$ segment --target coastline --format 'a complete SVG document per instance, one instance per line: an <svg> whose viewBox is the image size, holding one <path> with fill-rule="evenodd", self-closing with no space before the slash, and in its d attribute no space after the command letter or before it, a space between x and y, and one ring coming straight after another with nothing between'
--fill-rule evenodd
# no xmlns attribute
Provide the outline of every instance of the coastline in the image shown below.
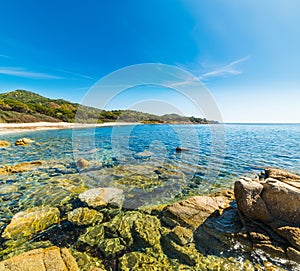
<svg viewBox="0 0 300 271"><path fill-rule="evenodd" d="M70 129L84 128L107 127L119 126L130 125L141 125L142 123L133 122L135 123L124 122L110 122L98 124L73 123L63 122L37 122L33 123L0 123L0 135L12 134L19 133L35 131L51 130Z"/></svg>

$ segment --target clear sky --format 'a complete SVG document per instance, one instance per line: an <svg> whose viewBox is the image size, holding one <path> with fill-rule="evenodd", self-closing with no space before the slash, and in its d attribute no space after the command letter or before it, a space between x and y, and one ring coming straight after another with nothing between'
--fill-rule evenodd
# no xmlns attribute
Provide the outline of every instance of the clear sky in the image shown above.
<svg viewBox="0 0 300 271"><path fill-rule="evenodd" d="M80 102L90 87L104 76L126 66L143 63L160 63L177 66L191 73L205 85L215 100L225 122L300 122L300 1L296 0L166 0L109 0L61 1L14 0L1 2L0 13L0 93L17 89L27 89L52 98L62 98L76 102ZM139 89L139 91L128 92L128 96L123 95L122 99L111 103L111 107L129 107L153 93L153 101L158 97L167 97L175 107L179 107L186 114L197 115L189 105L184 106L178 95L172 95L166 87L154 92L152 88ZM168 106L164 112L157 112L153 105L153 113L166 113L172 111ZM151 107L147 106L147 111L151 111Z"/></svg>

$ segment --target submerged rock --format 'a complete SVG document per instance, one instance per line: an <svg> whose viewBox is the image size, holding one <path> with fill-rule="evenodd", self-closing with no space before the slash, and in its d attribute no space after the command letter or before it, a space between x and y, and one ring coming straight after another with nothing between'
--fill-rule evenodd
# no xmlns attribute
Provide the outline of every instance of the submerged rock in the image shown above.
<svg viewBox="0 0 300 271"><path fill-rule="evenodd" d="M0 148L7 147L11 146L10 145L10 142L9 142L5 140L0 140Z"/></svg>
<svg viewBox="0 0 300 271"><path fill-rule="evenodd" d="M85 225L89 225L97 222L101 222L103 219L103 214L91 209L87 208L77 208L70 212L67 216L69 221L80 226Z"/></svg>
<svg viewBox="0 0 300 271"><path fill-rule="evenodd" d="M135 156L137 158L141 158L139 159L146 158L150 158L152 155L153 154L149 151L148 150L144 150L144 151L136 153Z"/></svg>
<svg viewBox="0 0 300 271"><path fill-rule="evenodd" d="M104 226L102 225L95 225L97 226L92 226L87 228L86 230L78 239L79 242L87 244L92 247L96 245L104 239L105 232L104 230Z"/></svg>
<svg viewBox="0 0 300 271"><path fill-rule="evenodd" d="M2 237L7 239L23 237L40 232L44 230L50 226L54 224L58 224L60 221L60 213L58 208L46 207L33 207L35 208L30 208L24 211L22 211L14 215L10 223L5 229L3 233L2 232Z"/></svg>
<svg viewBox="0 0 300 271"><path fill-rule="evenodd" d="M77 167L82 168L80 169L86 168L91 164L86 160L82 158L80 158L76 163Z"/></svg>
<svg viewBox="0 0 300 271"><path fill-rule="evenodd" d="M12 166L4 166L0 168L0 174L8 174L24 172L35 169L37 167L43 164L43 162L41 161L35 161L31 162L26 162L22 163Z"/></svg>
<svg viewBox="0 0 300 271"><path fill-rule="evenodd" d="M54 246L44 249L37 249L18 255L6 260L0 262L0 270L4 271L20 270L25 271L79 271L76 261L67 248L59 248Z"/></svg>
<svg viewBox="0 0 300 271"><path fill-rule="evenodd" d="M118 207L122 206L122 204L124 200L123 190L115 188L93 188L95 189L90 189L84 192L79 195L79 199L87 204L88 206L93 207L104 207L108 205L118 206Z"/></svg>
<svg viewBox="0 0 300 271"><path fill-rule="evenodd" d="M27 146L29 144L34 142L35 141L27 138L22 138L17 140L16 139L15 145L18 146Z"/></svg>

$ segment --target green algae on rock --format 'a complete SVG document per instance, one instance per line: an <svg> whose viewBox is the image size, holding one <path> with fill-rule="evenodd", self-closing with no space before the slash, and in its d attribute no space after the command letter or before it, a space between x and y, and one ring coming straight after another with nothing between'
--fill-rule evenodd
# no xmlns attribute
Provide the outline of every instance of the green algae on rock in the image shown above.
<svg viewBox="0 0 300 271"><path fill-rule="evenodd" d="M7 226L1 236L6 239L14 238L18 238L21 236L28 236L35 233L40 232L44 230L50 226L54 224L58 224L60 221L60 212L58 208L48 207L33 207L35 208L30 208L24 211L22 211L14 215L9 225Z"/></svg>
<svg viewBox="0 0 300 271"><path fill-rule="evenodd" d="M93 224L97 222L101 222L103 219L103 214L98 212L95 210L87 208L78 208L68 213L67 218L69 221L73 223L79 225L77 226L88 225Z"/></svg>
<svg viewBox="0 0 300 271"><path fill-rule="evenodd" d="M93 246L97 245L100 241L104 239L105 229L104 231L104 226L100 224L101 225L97 225L93 226L87 228L83 234L79 236L78 240L79 242L87 244L92 247Z"/></svg>

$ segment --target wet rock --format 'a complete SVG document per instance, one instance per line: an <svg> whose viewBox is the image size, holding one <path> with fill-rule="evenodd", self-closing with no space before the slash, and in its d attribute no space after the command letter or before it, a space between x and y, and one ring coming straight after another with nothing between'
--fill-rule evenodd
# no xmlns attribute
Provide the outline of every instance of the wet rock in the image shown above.
<svg viewBox="0 0 300 271"><path fill-rule="evenodd" d="M183 246L179 245L171 239L164 237L162 240L162 244L163 250L168 257L172 258L177 259L182 263L190 266L194 266L198 260L199 254L197 250L195 249L194 245L188 246Z"/></svg>
<svg viewBox="0 0 300 271"><path fill-rule="evenodd" d="M87 203L88 206L93 207L104 207L108 205L111 205L121 207L124 200L123 190L122 190L115 188L93 188L95 189L91 189L84 192L79 195L79 199L84 202Z"/></svg>
<svg viewBox="0 0 300 271"><path fill-rule="evenodd" d="M55 246L44 249L36 249L13 257L7 260L0 262L0 271L10 271L14 270L31 271L80 271L75 260L67 248L59 248Z"/></svg>
<svg viewBox="0 0 300 271"><path fill-rule="evenodd" d="M178 244L183 246L191 242L193 238L193 234L192 230L179 226L177 226L170 232L168 237L173 240Z"/></svg>
<svg viewBox="0 0 300 271"><path fill-rule="evenodd" d="M80 236L78 240L83 243L87 244L90 246L94 246L96 245L104 239L105 232L104 227L103 225L95 225L97 226L92 226L87 228L85 232Z"/></svg>
<svg viewBox="0 0 300 271"><path fill-rule="evenodd" d="M22 211L14 215L9 225L7 226L2 234L2 237L7 239L14 238L18 238L21 236L28 236L44 230L50 226L54 224L58 224L60 221L60 213L57 208L47 207L33 207L35 208L30 208L24 211Z"/></svg>
<svg viewBox="0 0 300 271"><path fill-rule="evenodd" d="M29 144L34 142L35 141L27 138L22 138L17 140L16 139L15 145L18 146L27 146Z"/></svg>
<svg viewBox="0 0 300 271"><path fill-rule="evenodd" d="M10 146L10 142L4 140L0 140L0 148L9 147Z"/></svg>
<svg viewBox="0 0 300 271"><path fill-rule="evenodd" d="M106 257L110 257L120 253L126 249L126 248L122 243L121 239L119 238L108 238L110 239L105 239L98 244L99 249L100 249L105 256Z"/></svg>
<svg viewBox="0 0 300 271"><path fill-rule="evenodd" d="M294 248L300 251L300 229L299 227L295 227L285 226L286 227L281 227L277 229L277 233L289 242Z"/></svg>
<svg viewBox="0 0 300 271"><path fill-rule="evenodd" d="M77 167L82 168L80 169L86 168L91 164L86 160L82 158L80 158L76 163Z"/></svg>
<svg viewBox="0 0 300 271"><path fill-rule="evenodd" d="M114 237L120 237L123 239L127 246L133 249L137 249L152 248L155 252L161 251L160 242L160 236L161 238L160 229L161 225L159 220L157 217L135 211L132 211L125 214L120 214L115 217L110 221L105 224L106 231L109 236Z"/></svg>
<svg viewBox="0 0 300 271"><path fill-rule="evenodd" d="M73 223L79 225L77 226L88 225L93 224L97 222L101 222L103 219L103 214L91 209L87 208L77 208L70 212L67 216L68 220Z"/></svg>
<svg viewBox="0 0 300 271"><path fill-rule="evenodd" d="M35 169L37 167L43 164L43 162L41 161L35 161L31 162L26 162L22 163L12 166L4 166L0 168L0 174L8 174L24 172Z"/></svg>
<svg viewBox="0 0 300 271"><path fill-rule="evenodd" d="M177 148L176 146L176 152L188 151L188 149L184 148L178 146Z"/></svg>
<svg viewBox="0 0 300 271"><path fill-rule="evenodd" d="M159 260L154 257L151 256L140 252L132 252L126 254L120 258L120 260L119 267L121 271L171 271L176 269L171 267L166 259Z"/></svg>
<svg viewBox="0 0 300 271"><path fill-rule="evenodd" d="M172 223L172 221L181 226L190 228L194 230L199 227L199 225L203 223L207 217L209 217L214 211L219 210L225 209L230 203L233 199L233 193L230 191L223 191L222 193L218 193L210 196L197 196L168 205L163 211L163 220L168 223Z"/></svg>
<svg viewBox="0 0 300 271"><path fill-rule="evenodd" d="M104 271L106 270L101 260L97 258L92 256L86 252L80 252L76 250L72 250L72 254L76 260L77 263L80 270L81 271Z"/></svg>

